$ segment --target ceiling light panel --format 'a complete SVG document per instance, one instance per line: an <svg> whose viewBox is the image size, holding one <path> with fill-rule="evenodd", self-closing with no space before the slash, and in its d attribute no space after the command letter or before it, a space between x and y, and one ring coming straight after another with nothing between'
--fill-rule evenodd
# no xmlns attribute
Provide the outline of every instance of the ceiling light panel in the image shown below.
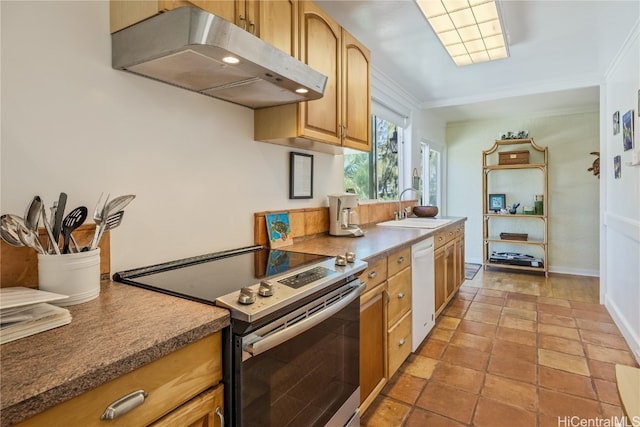
<svg viewBox="0 0 640 427"><path fill-rule="evenodd" d="M418 6L427 19L443 45L454 61L458 66L504 58L509 56L504 34L501 25L499 12L495 0L416 0Z"/></svg>

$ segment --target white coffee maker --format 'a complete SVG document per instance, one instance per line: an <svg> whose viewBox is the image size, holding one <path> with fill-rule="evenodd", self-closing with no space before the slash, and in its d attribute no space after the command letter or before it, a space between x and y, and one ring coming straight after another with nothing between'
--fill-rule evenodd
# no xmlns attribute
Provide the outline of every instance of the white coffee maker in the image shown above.
<svg viewBox="0 0 640 427"><path fill-rule="evenodd" d="M347 193L328 195L329 201L329 221L330 225L329 234L335 236L348 236L357 237L365 235L359 227L358 214L356 210L358 203L357 194Z"/></svg>

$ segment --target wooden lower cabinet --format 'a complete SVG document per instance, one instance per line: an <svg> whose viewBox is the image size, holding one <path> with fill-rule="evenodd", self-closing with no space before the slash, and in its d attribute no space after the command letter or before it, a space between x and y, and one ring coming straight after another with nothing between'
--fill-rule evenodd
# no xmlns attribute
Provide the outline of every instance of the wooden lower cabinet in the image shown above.
<svg viewBox="0 0 640 427"><path fill-rule="evenodd" d="M96 388L42 412L22 422L18 426L56 427L79 426L87 427L94 426L147 426L156 421L160 422L159 426L177 425L214 426L219 424L211 424L209 413L215 410L210 399L222 409L222 387L217 388L222 378L221 333L218 332L188 345L148 364L101 385ZM109 405L138 390L143 390L148 395L140 405L111 420L101 420L101 416ZM190 423L162 423L163 417L173 417L177 420L194 420Z"/></svg>
<svg viewBox="0 0 640 427"><path fill-rule="evenodd" d="M436 249L434 253L435 284L435 308L436 318L444 307L446 300L445 283L446 285L446 273L447 269L446 267L445 248L441 247Z"/></svg>
<svg viewBox="0 0 640 427"><path fill-rule="evenodd" d="M464 237L464 224L460 223L449 227L443 231L437 234L434 240L435 248L434 256L435 278L435 312L437 317L453 297L464 282L465 278L464 258L465 256L464 246L465 242Z"/></svg>
<svg viewBox="0 0 640 427"><path fill-rule="evenodd" d="M387 381L385 373L386 323L385 319L386 311L386 282L372 289L361 296L360 319L360 399L360 410L364 411L379 393Z"/></svg>
<svg viewBox="0 0 640 427"><path fill-rule="evenodd" d="M149 426L154 427L173 427L177 426L194 427L224 427L223 418L223 406L224 395L223 384L202 393Z"/></svg>
<svg viewBox="0 0 640 427"><path fill-rule="evenodd" d="M405 359L410 355L411 347L411 248L407 247L388 256L388 275L387 330L387 378L391 378Z"/></svg>
<svg viewBox="0 0 640 427"><path fill-rule="evenodd" d="M400 320L389 329L388 334L388 377L391 378L406 359L411 353L411 313L410 309Z"/></svg>

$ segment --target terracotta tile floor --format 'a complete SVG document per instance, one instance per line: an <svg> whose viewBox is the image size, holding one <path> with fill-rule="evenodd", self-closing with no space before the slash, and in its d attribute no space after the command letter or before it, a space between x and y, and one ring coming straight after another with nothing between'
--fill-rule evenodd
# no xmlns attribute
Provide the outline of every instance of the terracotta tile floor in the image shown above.
<svg viewBox="0 0 640 427"><path fill-rule="evenodd" d="M598 304L598 281L594 278L554 275L546 279L542 276L481 270L473 280L466 282L438 319L436 326L422 345L403 364L362 417L361 426L474 426L478 427L519 426L565 426L575 416L574 422L602 423L623 415L616 388L614 367L616 363L638 366L620 333L604 306Z"/></svg>

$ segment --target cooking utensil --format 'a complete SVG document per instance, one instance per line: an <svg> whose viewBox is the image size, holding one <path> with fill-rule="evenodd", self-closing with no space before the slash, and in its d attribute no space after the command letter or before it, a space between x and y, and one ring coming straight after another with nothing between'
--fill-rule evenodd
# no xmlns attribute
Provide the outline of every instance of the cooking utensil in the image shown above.
<svg viewBox="0 0 640 427"><path fill-rule="evenodd" d="M31 229L37 233L38 224L42 208L42 201L40 197L36 195L31 202L25 211L24 222L27 228Z"/></svg>
<svg viewBox="0 0 640 427"><path fill-rule="evenodd" d="M108 216L102 225L96 242L96 246L90 250L96 249L105 231L111 230L117 227L121 224L124 213L125 211L121 210L109 216Z"/></svg>
<svg viewBox="0 0 640 427"><path fill-rule="evenodd" d="M16 215L10 214L2 215L2 229L8 231L11 237L17 236L18 240L23 244L18 246L27 246L33 248L39 253L46 254L46 252L41 245L37 236L37 233L30 229L25 224L24 219ZM2 237L5 238L4 231Z"/></svg>
<svg viewBox="0 0 640 427"><path fill-rule="evenodd" d="M0 237L7 243L12 246L16 247L20 247L24 246L19 237L18 230L16 225L9 215L5 214L5 215L0 216Z"/></svg>
<svg viewBox="0 0 640 427"><path fill-rule="evenodd" d="M62 224L63 244L62 254L66 254L69 253L69 246L71 238L71 233L81 225L86 219L88 211L86 207L82 206L71 211L64 219Z"/></svg>
<svg viewBox="0 0 640 427"><path fill-rule="evenodd" d="M50 253L51 247L53 245L53 249L57 255L60 255L60 250L57 244L54 243L55 239L53 235L52 228L47 218L46 214L46 210L44 204L41 204L41 214L45 229L49 238L49 244L47 248L47 253Z"/></svg>
<svg viewBox="0 0 640 427"><path fill-rule="evenodd" d="M105 221L113 214L123 210L136 196L134 195L123 195L115 198L106 204L103 209L101 213L101 222L97 224L95 234L90 246L90 250L96 249L98 245L104 231L105 225Z"/></svg>
<svg viewBox="0 0 640 427"><path fill-rule="evenodd" d="M24 245L32 248L36 250L40 254L47 254L47 253L42 246L39 240L38 234L34 231L30 229L23 224L22 226L18 228L18 232L20 239Z"/></svg>
<svg viewBox="0 0 640 427"><path fill-rule="evenodd" d="M58 203L56 210L54 224L52 231L54 238L53 244L58 246L59 242L59 238L62 227L62 224L64 216L64 212L66 205L67 197L66 193L62 192L59 196Z"/></svg>
<svg viewBox="0 0 640 427"><path fill-rule="evenodd" d="M104 219L124 209L136 196L134 195L125 195L121 196L115 198L106 204L105 208L102 214Z"/></svg>
<svg viewBox="0 0 640 427"><path fill-rule="evenodd" d="M104 220L106 219L103 215L103 211L105 210L109 197L110 193L107 193L106 197L102 203L101 203L104 193L101 193L100 197L98 201L94 210L93 217L94 222L96 226L93 239L88 247L83 248L83 251L93 249L97 246L97 242L100 232L99 228L101 227Z"/></svg>

